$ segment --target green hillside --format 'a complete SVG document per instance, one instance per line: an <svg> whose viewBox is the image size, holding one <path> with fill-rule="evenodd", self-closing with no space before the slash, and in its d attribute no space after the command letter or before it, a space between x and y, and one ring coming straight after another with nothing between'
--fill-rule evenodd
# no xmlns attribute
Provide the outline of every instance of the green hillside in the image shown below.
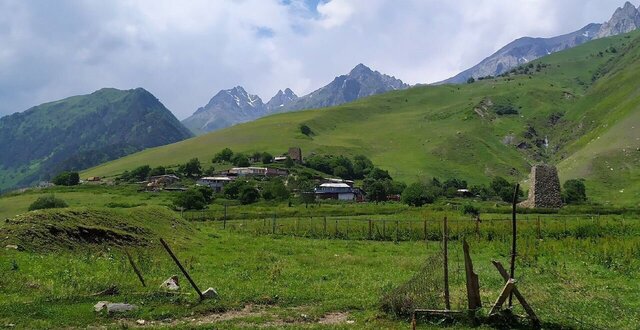
<svg viewBox="0 0 640 330"><path fill-rule="evenodd" d="M639 180L634 180L639 157L626 156L619 146L629 146L626 152L636 155L637 141L627 126L637 123L637 88L633 81L640 81L636 58L640 51L637 39L638 33L597 40L572 49L545 57L502 77L487 79L464 85L423 86L372 97L348 104L332 108L276 115L170 145L146 150L87 170L82 176L112 176L141 165L175 165L195 156L207 162L224 146L240 152L266 151L276 154L284 152L291 146L300 146L304 153L364 154L370 157L376 165L389 170L394 177L409 182L433 177L462 177L473 183L487 182L494 175L508 176L521 180L526 179L531 164L544 161L560 164L562 182L571 177L585 177L595 201L606 201L610 190L623 190L631 195L624 203L631 203L640 190ZM613 162L618 169L614 181L597 166ZM300 124L307 124L314 133L310 137L300 134ZM601 145L592 141L596 135L600 136Z"/></svg>
<svg viewBox="0 0 640 330"><path fill-rule="evenodd" d="M154 95L141 88L126 91L109 88L105 88L88 95L76 96L53 102L43 104L22 112L0 118L0 191L17 186L27 186L39 180L45 180L63 170L76 170L86 168L148 148L182 140L193 136Z"/></svg>

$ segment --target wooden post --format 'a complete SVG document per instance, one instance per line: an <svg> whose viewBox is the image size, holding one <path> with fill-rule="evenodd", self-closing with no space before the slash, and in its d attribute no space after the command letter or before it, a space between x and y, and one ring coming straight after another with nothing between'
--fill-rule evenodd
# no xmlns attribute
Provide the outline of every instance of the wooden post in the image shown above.
<svg viewBox="0 0 640 330"><path fill-rule="evenodd" d="M516 219L516 207L518 198L519 184L516 184L514 191L512 203L512 246L511 257L510 276L511 280L515 278L515 263L517 250L516 249L517 228ZM508 305L510 309L512 306L512 296L513 295L509 294L509 300Z"/></svg>
<svg viewBox="0 0 640 330"><path fill-rule="evenodd" d="M469 246L465 239L463 241L463 247L465 266L466 279L466 283L468 299L468 309L474 311L481 308L481 301L479 287L479 282L478 275L474 271L472 262L469 251Z"/></svg>
<svg viewBox="0 0 640 330"><path fill-rule="evenodd" d="M226 229L227 213L227 205L225 202L224 207L224 212L223 225L223 229Z"/></svg>
<svg viewBox="0 0 640 330"><path fill-rule="evenodd" d="M338 219L336 219L335 224L334 238L335 237L339 236L338 235Z"/></svg>
<svg viewBox="0 0 640 330"><path fill-rule="evenodd" d="M272 226L272 234L275 234L276 232L276 218L277 216L275 212L274 211Z"/></svg>
<svg viewBox="0 0 640 330"><path fill-rule="evenodd" d="M480 218L478 215L475 220L475 226L476 236L480 237Z"/></svg>
<svg viewBox="0 0 640 330"><path fill-rule="evenodd" d="M537 219L537 233L538 239L542 239L541 230L541 223L540 216L538 216Z"/></svg>
<svg viewBox="0 0 640 330"><path fill-rule="evenodd" d="M124 251L127 257L129 262L137 276L141 283L143 287L146 287L146 285L143 277L141 273L135 264L133 259L129 253L128 250L125 249Z"/></svg>
<svg viewBox="0 0 640 330"><path fill-rule="evenodd" d="M327 234L327 219L325 215L324 217L323 233L323 234L326 238Z"/></svg>
<svg viewBox="0 0 640 330"><path fill-rule="evenodd" d="M399 240L399 220L396 220L396 230L395 232L396 236L395 241L398 242Z"/></svg>
<svg viewBox="0 0 640 330"><path fill-rule="evenodd" d="M299 230L299 223L300 219L299 216L296 220L296 225L295 234L297 237Z"/></svg>
<svg viewBox="0 0 640 330"><path fill-rule="evenodd" d="M500 296L498 298L492 307L489 313L489 315L495 314L501 307L507 299L511 294L515 285L515 280L511 278L509 279L508 279L506 284L501 292Z"/></svg>
<svg viewBox="0 0 640 330"><path fill-rule="evenodd" d="M448 266L448 236L447 217L444 217L443 224L443 260L444 260L443 264L444 272L444 294L446 310L451 310L450 299L449 287Z"/></svg>
<svg viewBox="0 0 640 330"><path fill-rule="evenodd" d="M383 240L386 240L386 220L383 220L383 230L382 237L383 235Z"/></svg>
<svg viewBox="0 0 640 330"><path fill-rule="evenodd" d="M171 250L165 241L161 238L160 237L160 241L163 246L168 253L172 258L181 271L185 276L191 285L197 293L198 294L200 299L203 301L204 297L202 293L190 276L186 270L181 264L177 258Z"/></svg>
<svg viewBox="0 0 640 330"><path fill-rule="evenodd" d="M512 291L527 313L533 321L537 324L539 320L536 315L532 308L515 286ZM509 280L509 275L501 263L492 259L492 264L496 267L503 279L507 281Z"/></svg>
<svg viewBox="0 0 640 330"><path fill-rule="evenodd" d="M426 243L428 237L427 234L427 222L426 218L423 222L424 239Z"/></svg>
<svg viewBox="0 0 640 330"><path fill-rule="evenodd" d="M370 241L372 238L372 221L370 218L368 221L368 235Z"/></svg>

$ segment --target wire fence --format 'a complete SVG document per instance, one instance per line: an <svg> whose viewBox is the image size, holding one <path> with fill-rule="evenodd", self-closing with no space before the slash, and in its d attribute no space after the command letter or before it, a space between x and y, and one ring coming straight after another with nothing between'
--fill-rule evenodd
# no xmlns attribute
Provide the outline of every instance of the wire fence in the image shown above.
<svg viewBox="0 0 640 330"><path fill-rule="evenodd" d="M442 228L443 218L429 217L424 219L392 218L372 218L368 216L298 217L278 217L277 213L255 215L245 218L226 219L224 215L207 213L193 212L183 214L184 218L191 221L214 221L220 229L251 233L257 235L285 235L310 238L391 241L442 241ZM595 238L612 235L621 236L640 233L640 224L635 218L629 219L622 215L586 215L570 216L553 214L555 215L518 215L518 237L543 239L584 238ZM480 219L468 217L449 218L449 239L456 240L466 237L476 237L480 239L505 241L511 239L511 219L502 214Z"/></svg>

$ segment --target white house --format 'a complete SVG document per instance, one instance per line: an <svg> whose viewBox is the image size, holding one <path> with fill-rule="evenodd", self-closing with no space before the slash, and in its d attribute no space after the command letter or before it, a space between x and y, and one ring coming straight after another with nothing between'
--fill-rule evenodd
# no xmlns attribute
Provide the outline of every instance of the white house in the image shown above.
<svg viewBox="0 0 640 330"><path fill-rule="evenodd" d="M317 199L334 199L346 201L352 201L356 199L356 194L353 189L349 184L345 183L324 183L314 189Z"/></svg>
<svg viewBox="0 0 640 330"><path fill-rule="evenodd" d="M203 177L198 180L197 180L196 184L199 185L204 186L208 186L214 190L214 192L218 193L221 192L225 185L233 181L234 179L229 177L223 176L217 176L215 177Z"/></svg>

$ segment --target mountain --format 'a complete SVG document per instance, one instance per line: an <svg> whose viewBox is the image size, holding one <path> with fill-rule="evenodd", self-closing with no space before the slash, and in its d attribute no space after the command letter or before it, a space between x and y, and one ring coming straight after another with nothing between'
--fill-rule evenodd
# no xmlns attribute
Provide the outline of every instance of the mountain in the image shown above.
<svg viewBox="0 0 640 330"><path fill-rule="evenodd" d="M516 67L544 56L576 46L595 39L622 34L635 30L640 24L640 12L631 2L626 2L624 6L616 10L611 19L603 24L590 24L575 32L551 38L539 38L523 37L512 42L502 48L473 67L437 84L444 84L449 83L456 84L465 83L470 78L476 78L500 75Z"/></svg>
<svg viewBox="0 0 640 330"><path fill-rule="evenodd" d="M640 30L628 34L594 40L585 44L532 61L533 70L528 65L504 76L460 85L438 85L422 86L378 95L330 108L277 114L174 144L131 155L86 171L84 175L116 175L139 164L166 165L183 163L191 158L209 159L225 147L248 154L264 151L279 155L292 146L300 146L304 154L340 154L348 156L365 155L395 178L408 183L439 177L443 179L455 177L466 179L471 185L487 183L496 175L518 180L527 180L531 165L541 162L557 164L562 182L572 178L584 178L589 198L595 202L637 205L640 198L640 99L636 96L640 91ZM315 133L311 136L302 135L299 126L305 124Z"/></svg>
<svg viewBox="0 0 640 330"><path fill-rule="evenodd" d="M275 112L282 107L287 106L298 99L298 96L290 89L286 87L285 91L279 90L276 95L272 97L270 101L266 105L268 112Z"/></svg>
<svg viewBox="0 0 640 330"><path fill-rule="evenodd" d="M248 94L243 87L238 86L231 89L218 92L205 106L200 108L191 116L182 121L185 126L195 133L201 133L208 132L245 122L257 119L268 114L267 107L257 95Z"/></svg>
<svg viewBox="0 0 640 330"><path fill-rule="evenodd" d="M330 107L354 101L363 98L395 90L401 90L410 87L398 79L372 70L363 64L359 64L347 74L337 77L329 84L305 96L299 98L288 105L283 107L275 112L281 112Z"/></svg>
<svg viewBox="0 0 640 330"><path fill-rule="evenodd" d="M372 70L363 64L359 64L347 74L337 77L329 84L303 97L298 97L294 92L287 88L284 92L280 90L267 104L263 104L261 99L257 96L249 94L241 87L221 91L213 97L205 107L200 108L191 116L183 120L183 124L197 134L201 134L253 120L270 114L277 113L334 106L354 101L358 99L395 90L405 89L410 86L398 79Z"/></svg>
<svg viewBox="0 0 640 330"><path fill-rule="evenodd" d="M126 91L109 88L105 88L88 95L76 96L36 106L25 111L0 118L0 190L12 187L28 185L39 180L47 179L63 170L80 170L148 148L174 143L193 136L154 95L141 88Z"/></svg>

